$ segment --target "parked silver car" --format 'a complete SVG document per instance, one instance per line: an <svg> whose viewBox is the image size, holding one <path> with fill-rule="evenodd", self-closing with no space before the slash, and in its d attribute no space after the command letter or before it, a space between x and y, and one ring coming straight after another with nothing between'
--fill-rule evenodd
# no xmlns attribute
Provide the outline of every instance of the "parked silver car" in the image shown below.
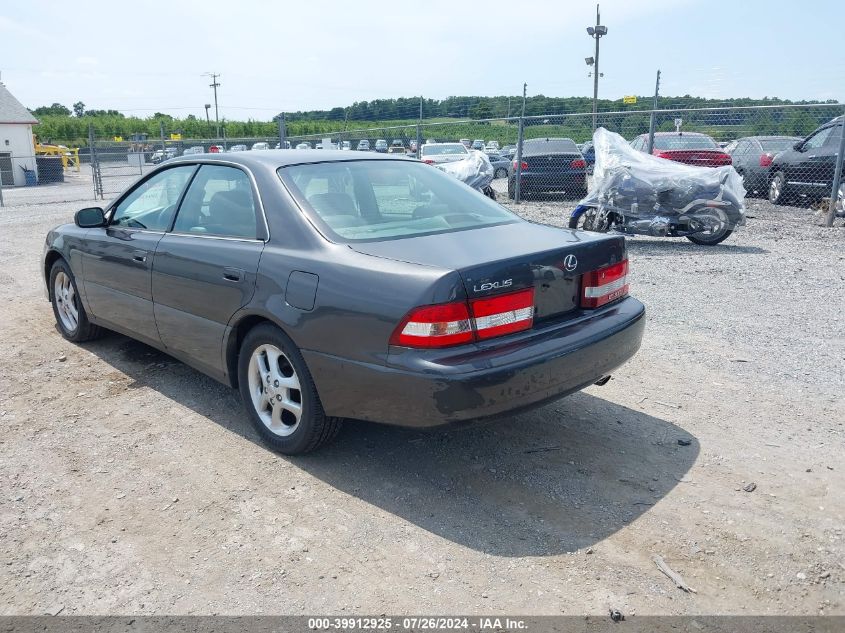
<svg viewBox="0 0 845 633"><path fill-rule="evenodd" d="M438 164L463 160L468 156L469 152L463 144L459 143L428 143L421 146L420 159L424 162L430 164Z"/></svg>

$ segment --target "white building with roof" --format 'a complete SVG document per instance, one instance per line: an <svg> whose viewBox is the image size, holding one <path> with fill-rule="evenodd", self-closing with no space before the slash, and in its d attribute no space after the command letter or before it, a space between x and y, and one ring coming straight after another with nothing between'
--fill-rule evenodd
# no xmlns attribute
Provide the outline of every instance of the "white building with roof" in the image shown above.
<svg viewBox="0 0 845 633"><path fill-rule="evenodd" d="M25 184L25 174L21 166L32 170L36 170L35 151L32 129L32 125L37 124L38 120L8 91L4 84L0 83L0 176L3 186L21 186Z"/></svg>

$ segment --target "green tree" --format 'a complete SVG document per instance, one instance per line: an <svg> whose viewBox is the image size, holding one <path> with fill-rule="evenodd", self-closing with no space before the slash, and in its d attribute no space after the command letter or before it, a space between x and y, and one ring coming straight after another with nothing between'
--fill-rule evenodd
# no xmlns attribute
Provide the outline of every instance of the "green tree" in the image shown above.
<svg viewBox="0 0 845 633"><path fill-rule="evenodd" d="M85 113L85 105L83 102L79 101L75 103L74 102L73 106L73 111L75 116L79 118L83 117Z"/></svg>
<svg viewBox="0 0 845 633"><path fill-rule="evenodd" d="M35 116L55 115L60 116L70 116L71 112L67 107L59 103L54 103L50 106L41 106L32 111Z"/></svg>

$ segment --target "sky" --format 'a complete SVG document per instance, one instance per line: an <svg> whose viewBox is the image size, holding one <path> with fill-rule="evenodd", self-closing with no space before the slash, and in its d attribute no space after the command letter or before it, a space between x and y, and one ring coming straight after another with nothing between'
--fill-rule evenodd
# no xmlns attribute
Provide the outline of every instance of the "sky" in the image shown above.
<svg viewBox="0 0 845 633"><path fill-rule="evenodd" d="M594 55L594 41L584 29L595 22L595 3L572 0L486 0L479 2L432 0L285 1L149 0L145 2L6 0L0 10L0 80L27 107L83 101L88 109L116 109L128 115L148 116L158 111L177 116L205 116L204 104L214 102L208 72L220 73L218 99L221 118L270 120L279 111L326 109L372 99L421 95L438 100L452 95L519 95L525 81L529 95L592 96L592 83L584 58ZM790 0L603 0L600 14L609 34L601 40L599 97L652 94L656 69L662 70L661 95L717 98L778 96L782 98L845 101L845 1Z"/></svg>

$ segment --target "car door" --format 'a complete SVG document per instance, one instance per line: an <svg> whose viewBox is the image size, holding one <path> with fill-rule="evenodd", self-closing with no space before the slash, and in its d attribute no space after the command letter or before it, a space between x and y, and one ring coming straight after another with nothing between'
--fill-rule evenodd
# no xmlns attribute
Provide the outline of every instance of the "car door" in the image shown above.
<svg viewBox="0 0 845 633"><path fill-rule="evenodd" d="M190 178L196 169L196 165L181 165L161 170L140 182L115 202L107 212L108 226L89 230L85 237L86 248L82 260L83 285L90 311L97 323L128 334L150 343L159 344L159 338L154 319L151 284L151 268L157 244L171 224L179 200Z"/></svg>
<svg viewBox="0 0 845 633"><path fill-rule="evenodd" d="M805 140L796 152L787 174L787 183L799 185L809 192L821 191L824 186L824 167L825 159L831 156L835 149L825 155L825 147L834 129L833 125L819 130ZM828 181L827 187L831 186Z"/></svg>
<svg viewBox="0 0 845 633"><path fill-rule="evenodd" d="M203 164L190 184L181 203L172 228L158 243L152 268L152 289L155 319L161 340L167 350L213 375L221 375L223 370L222 346L225 329L234 313L249 302L254 292L258 265L267 231L259 196L248 173L237 166L220 164Z"/></svg>
<svg viewBox="0 0 845 633"><path fill-rule="evenodd" d="M831 132L828 136L824 144L820 147L812 161L815 161L815 168L813 171L814 182L823 189L822 193L826 195L830 195L831 190L835 173L835 168L840 144L840 140L843 133L843 124L839 123L831 127Z"/></svg>

